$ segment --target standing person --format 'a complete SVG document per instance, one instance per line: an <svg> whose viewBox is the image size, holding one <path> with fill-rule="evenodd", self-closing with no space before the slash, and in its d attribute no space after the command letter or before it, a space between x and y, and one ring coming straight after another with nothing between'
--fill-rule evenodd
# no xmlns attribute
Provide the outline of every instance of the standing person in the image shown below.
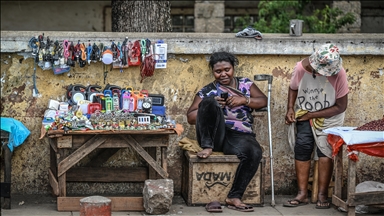
<svg viewBox="0 0 384 216"><path fill-rule="evenodd" d="M295 198L287 201L283 206L292 207L308 204L307 189L312 154L315 148L315 160L318 156L318 200L316 206L319 209L329 208L331 204L327 201L328 195L328 189L333 170L332 148L327 141L327 135L322 130L332 127L342 126L344 121L345 111L347 107L348 98L347 96L349 91L346 73L342 65L342 59L339 54L339 50L334 44L327 44L322 46L310 56L305 58L296 64L290 83L288 95L288 105L285 119L285 123L290 125L289 132L289 141L294 150L295 163L295 167L298 185L298 192ZM297 133L295 137L295 126Z"/></svg>
<svg viewBox="0 0 384 216"><path fill-rule="evenodd" d="M267 106L267 97L260 90L250 79L241 77L234 77L234 68L238 63L238 59L233 54L226 52L216 52L211 55L209 65L215 80L202 88L195 96L194 100L187 113L188 123L196 125L196 134L199 145L204 149L196 154L198 157L203 159L209 157L213 151L222 151L228 155L236 155L241 160L236 171L232 187L225 201L228 206L228 208L244 212L253 211L253 207L245 204L241 200L247 186L257 171L262 155L262 151L260 146L255 137L252 126L253 118L251 114L253 109L257 109ZM225 94L228 94L227 99Z"/></svg>

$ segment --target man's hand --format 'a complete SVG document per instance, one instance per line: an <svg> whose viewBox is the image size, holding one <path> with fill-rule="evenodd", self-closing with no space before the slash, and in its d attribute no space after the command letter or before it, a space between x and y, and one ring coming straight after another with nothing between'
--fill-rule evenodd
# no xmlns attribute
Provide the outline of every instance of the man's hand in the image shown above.
<svg viewBox="0 0 384 216"><path fill-rule="evenodd" d="M288 108L285 119L285 124L289 125L290 124L296 122L294 109L292 108Z"/></svg>
<svg viewBox="0 0 384 216"><path fill-rule="evenodd" d="M310 112L308 112L302 116L299 117L295 120L300 121L306 121L311 119L310 114Z"/></svg>

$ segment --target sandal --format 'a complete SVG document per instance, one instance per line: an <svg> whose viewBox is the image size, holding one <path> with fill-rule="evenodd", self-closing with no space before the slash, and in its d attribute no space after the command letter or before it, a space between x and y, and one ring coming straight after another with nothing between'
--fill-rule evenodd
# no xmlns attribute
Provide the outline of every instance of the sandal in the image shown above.
<svg viewBox="0 0 384 216"><path fill-rule="evenodd" d="M315 208L318 209L329 209L330 207L330 203L327 201L321 202L323 201L318 200Z"/></svg>
<svg viewBox="0 0 384 216"><path fill-rule="evenodd" d="M308 204L308 202L302 201L295 198L296 199L291 199L287 201L287 202L282 205L285 207L294 207L306 205Z"/></svg>
<svg viewBox="0 0 384 216"><path fill-rule="evenodd" d="M243 204L241 205L236 206L234 205L230 205L226 206L230 209L235 210L242 212L253 212L254 210L252 206Z"/></svg>
<svg viewBox="0 0 384 216"><path fill-rule="evenodd" d="M241 31L237 33L236 32L236 37L253 38L258 39L262 39L262 35L261 32L260 32L255 29L251 27L248 27L246 28Z"/></svg>
<svg viewBox="0 0 384 216"><path fill-rule="evenodd" d="M205 206L206 211L209 212L215 212L217 213L222 212L222 208L220 204L221 203L217 201L213 201L209 203Z"/></svg>

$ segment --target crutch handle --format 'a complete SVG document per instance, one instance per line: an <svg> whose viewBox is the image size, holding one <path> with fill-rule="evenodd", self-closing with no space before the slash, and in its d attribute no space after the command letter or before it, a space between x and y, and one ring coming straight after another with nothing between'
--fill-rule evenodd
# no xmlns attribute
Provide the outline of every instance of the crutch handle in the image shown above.
<svg viewBox="0 0 384 216"><path fill-rule="evenodd" d="M268 111L268 107L263 107L261 108L253 111L258 112L267 112Z"/></svg>
<svg viewBox="0 0 384 216"><path fill-rule="evenodd" d="M263 81L268 80L268 84L272 84L273 77L272 75L264 74L257 74L259 75L254 75L254 80L257 81Z"/></svg>

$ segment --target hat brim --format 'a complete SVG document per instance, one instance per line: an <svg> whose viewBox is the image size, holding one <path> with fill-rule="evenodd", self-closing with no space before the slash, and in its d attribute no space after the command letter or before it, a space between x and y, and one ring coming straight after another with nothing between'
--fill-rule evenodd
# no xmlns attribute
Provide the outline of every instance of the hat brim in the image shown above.
<svg viewBox="0 0 384 216"><path fill-rule="evenodd" d="M310 65L315 71L317 73L323 76L331 76L335 75L339 73L342 67L342 59L340 56L339 61L332 65L326 64L322 64L316 60L316 52L309 57L309 61Z"/></svg>

